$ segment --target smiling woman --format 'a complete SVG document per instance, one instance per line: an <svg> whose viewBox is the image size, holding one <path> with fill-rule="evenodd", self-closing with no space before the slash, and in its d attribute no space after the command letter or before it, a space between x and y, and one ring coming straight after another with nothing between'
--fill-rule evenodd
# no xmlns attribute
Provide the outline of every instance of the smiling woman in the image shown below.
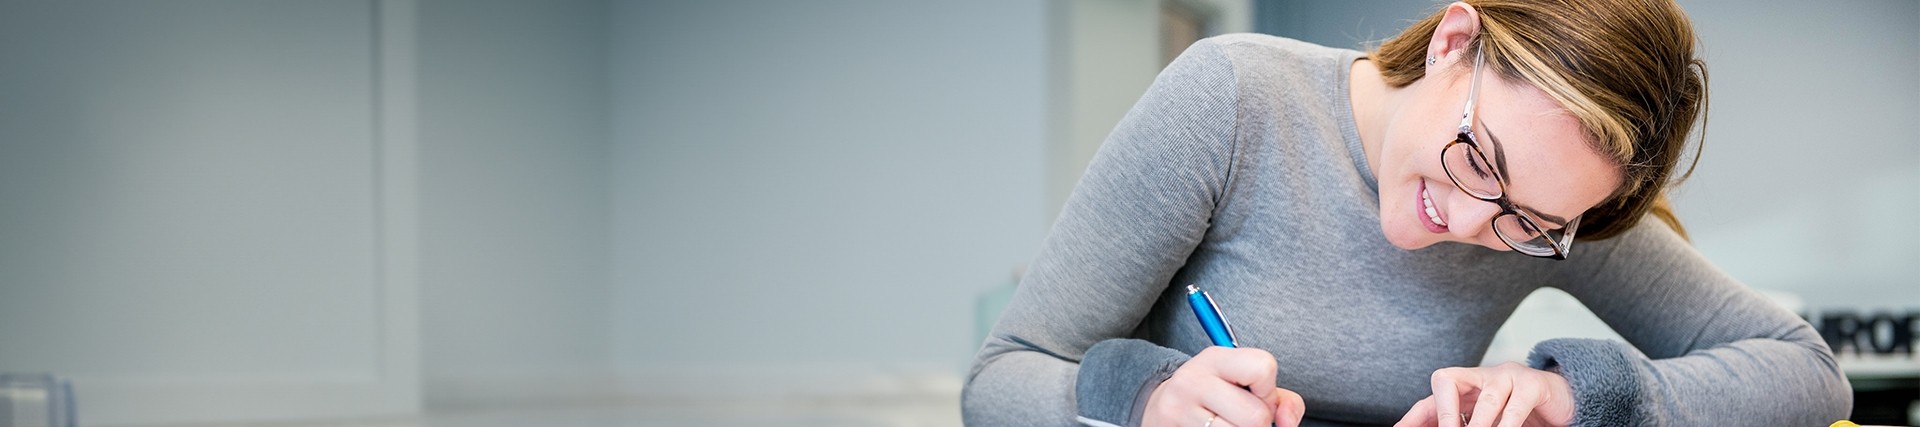
<svg viewBox="0 0 1920 427"><path fill-rule="evenodd" d="M1593 241L1615 236L1632 227L1644 214L1651 213L1685 235L1664 194L1698 116L1703 118L1707 94L1704 62L1694 57L1695 36L1683 12L1673 3L1621 0L1580 2L1476 1L1471 8L1453 8L1419 21L1369 55L1387 85L1397 88L1411 87L1431 75L1460 67L1435 67L1439 55L1456 54L1451 64L1471 53L1485 55L1492 72L1522 97L1506 107L1533 110L1533 116L1515 118L1514 124L1556 130L1540 136L1563 142L1580 141L1624 175L1621 179L1601 182L1614 184L1604 203L1592 206L1580 235ZM1479 41L1458 52L1445 50L1446 44Z"/></svg>
<svg viewBox="0 0 1920 427"><path fill-rule="evenodd" d="M1704 73L1686 14L1666 0L1477 0L1448 4L1369 54L1262 35L1226 35L1197 42L1166 68L1103 144L977 358L963 394L964 416L973 425L1216 426L1398 424L1407 426L1824 425L1847 415L1852 398L1828 348L1808 324L1725 274L1692 249L1663 202L1698 114L1705 109ZM1629 342L1558 338L1537 344L1527 363L1476 368L1496 330L1526 295L1549 285L1572 294ZM1238 348L1213 347L1183 298L1190 283L1207 288L1218 310L1232 318Z"/></svg>
<svg viewBox="0 0 1920 427"><path fill-rule="evenodd" d="M1524 165L1544 166L1550 173L1529 174L1536 185L1552 177L1563 191L1545 192L1534 198L1536 205L1560 206L1571 202L1580 209L1594 205L1592 201L1619 180L1617 167L1576 144L1552 143L1580 140L1568 117L1556 113L1558 107L1524 85L1504 85L1494 91L1514 95L1506 111L1526 111L1535 126L1519 128L1524 140L1543 141L1508 150L1487 124L1481 126L1493 154L1491 162L1474 135L1484 53L1476 52L1464 110L1455 139L1441 147L1441 169L1463 196L1437 205L1432 190L1427 187L1428 177L1417 173L1426 162L1416 153L1428 147L1417 144L1393 144L1397 149L1412 145L1416 150L1399 149L1395 155L1414 157L1406 163L1381 164L1382 141L1364 131L1386 126L1373 116L1361 115L1362 140L1371 164L1380 164L1383 176L1399 175L1395 167L1409 164L1419 188L1416 218L1424 214L1422 225L1432 235L1442 238L1449 235L1469 244L1495 236L1502 245L1486 244L1497 251L1509 248L1530 256L1565 259L1580 221L1579 213L1568 214L1572 219L1518 206L1507 196L1514 171L1507 161L1509 151L1523 151ZM1418 249L1436 240L1420 238L1420 233L1396 233L1395 220L1404 216L1382 215L1382 226L1391 240L1404 249ZM1385 195L1406 193L1402 191L1382 191L1382 207L1396 206L1395 199ZM1466 222L1451 227L1446 220L1449 209ZM1406 187L1397 180L1382 180L1387 188ZM1360 87L1379 88L1375 81L1355 83ZM1408 120L1398 114L1386 118L1396 123ZM1378 96L1385 91L1371 89L1366 96Z"/></svg>

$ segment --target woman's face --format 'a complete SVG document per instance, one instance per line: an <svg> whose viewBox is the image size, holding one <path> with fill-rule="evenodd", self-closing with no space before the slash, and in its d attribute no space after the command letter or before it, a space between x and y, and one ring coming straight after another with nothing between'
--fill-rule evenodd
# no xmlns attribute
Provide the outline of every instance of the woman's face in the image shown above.
<svg viewBox="0 0 1920 427"><path fill-rule="evenodd" d="M1389 242L1408 251L1445 241L1462 242L1504 251L1511 250L1492 230L1491 220L1501 212L1498 205L1469 196L1451 181L1441 162L1441 151L1456 138L1468 96L1472 61L1454 65L1457 70L1436 71L1409 86L1408 100L1394 109L1388 118L1378 165L1374 165L1380 188L1381 226ZM1546 222L1540 226L1558 230L1569 220L1604 201L1618 186L1622 173L1616 165L1590 148L1579 121L1544 92L1524 82L1509 82L1488 70L1482 72L1473 128L1478 146L1506 182L1506 197L1519 208Z"/></svg>

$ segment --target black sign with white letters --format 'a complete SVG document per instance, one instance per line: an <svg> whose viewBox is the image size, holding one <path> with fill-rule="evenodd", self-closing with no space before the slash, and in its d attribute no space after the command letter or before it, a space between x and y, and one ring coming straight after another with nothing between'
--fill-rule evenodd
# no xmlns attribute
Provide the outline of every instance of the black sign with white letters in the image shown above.
<svg viewBox="0 0 1920 427"><path fill-rule="evenodd" d="M1903 313L1884 311L1865 313L1844 309L1821 311L1815 315L1803 315L1818 331L1835 354L1847 353L1888 355L1903 354L1910 358L1914 356L1914 345L1916 328L1920 328L1920 310L1914 310Z"/></svg>

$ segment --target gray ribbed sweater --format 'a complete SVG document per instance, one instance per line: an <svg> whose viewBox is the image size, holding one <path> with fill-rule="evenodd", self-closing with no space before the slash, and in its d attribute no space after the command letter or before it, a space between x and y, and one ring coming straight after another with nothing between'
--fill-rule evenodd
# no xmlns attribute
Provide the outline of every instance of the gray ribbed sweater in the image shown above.
<svg viewBox="0 0 1920 427"><path fill-rule="evenodd" d="M1233 323L1242 346L1269 350L1279 359L1278 385L1304 395L1309 425L1391 424L1428 393L1430 374L1441 367L1477 365L1496 331L1525 296L1543 286L1559 287L1581 301L1629 342L1561 338L1537 344L1530 359L1534 367L1557 366L1575 391L1577 425L1824 425L1848 415L1851 394L1826 345L1808 324L1722 273L1661 222L1653 219L1612 240L1575 243L1569 261L1540 260L1463 244L1444 243L1411 252L1393 247L1380 231L1376 182L1366 164L1348 101L1348 69L1360 53L1263 35L1229 35L1202 40L1168 67L1110 135L1079 184L975 362L962 397L966 424L984 426L1074 425L1077 420L1134 426L1147 392L1208 342L1182 297L1185 283L1207 288Z"/></svg>

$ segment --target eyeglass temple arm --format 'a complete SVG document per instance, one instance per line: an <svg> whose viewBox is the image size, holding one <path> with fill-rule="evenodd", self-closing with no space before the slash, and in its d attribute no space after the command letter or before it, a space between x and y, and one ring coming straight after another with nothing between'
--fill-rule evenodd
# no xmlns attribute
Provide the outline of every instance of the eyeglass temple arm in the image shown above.
<svg viewBox="0 0 1920 427"><path fill-rule="evenodd" d="M1470 84L1470 93L1465 108L1460 126L1460 132L1471 134L1473 117L1475 110L1474 106L1477 100L1478 87L1480 83L1480 74L1484 59L1483 55L1484 51L1484 46L1479 46L1475 52L1475 63L1472 72Z"/></svg>

